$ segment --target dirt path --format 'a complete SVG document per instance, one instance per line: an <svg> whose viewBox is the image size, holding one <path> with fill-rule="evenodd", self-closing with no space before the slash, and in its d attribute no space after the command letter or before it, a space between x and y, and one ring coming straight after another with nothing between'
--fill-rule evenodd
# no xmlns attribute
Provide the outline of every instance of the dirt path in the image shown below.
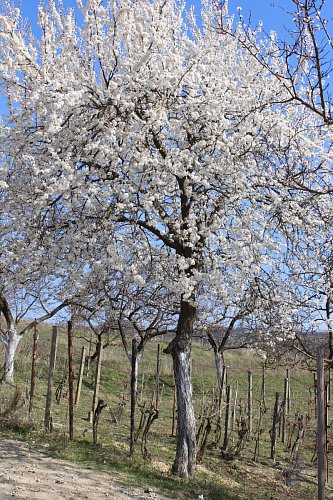
<svg viewBox="0 0 333 500"><path fill-rule="evenodd" d="M63 499L70 500L97 499L101 500L109 498L113 500L142 499L166 500L166 498L148 489L126 487L126 476L114 471L108 472L100 472L90 468L86 468L64 461L48 457L39 451L22 442L3 439L0 443L0 500L14 499L45 500L56 500Z"/></svg>

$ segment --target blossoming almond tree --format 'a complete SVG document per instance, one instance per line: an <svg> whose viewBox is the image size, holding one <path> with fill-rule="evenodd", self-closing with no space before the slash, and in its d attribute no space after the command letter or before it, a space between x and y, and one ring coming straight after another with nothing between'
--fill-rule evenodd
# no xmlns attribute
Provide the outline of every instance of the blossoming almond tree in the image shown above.
<svg viewBox="0 0 333 500"><path fill-rule="evenodd" d="M53 1L39 7L40 39L34 39L22 26L19 10L5 2L0 15L1 40L0 57L1 86L8 103L1 148L6 151L6 183L12 194L12 210L24 213L20 229L44 246L61 266L71 265L82 273L96 257L92 250L100 237L105 243L105 253L100 258L100 264L125 269L120 248L140 247L137 266L130 270L131 279L140 279L140 269L148 262L163 285L179 299L179 311L175 337L164 351L172 355L177 392L178 416L178 438L173 473L181 477L190 477L194 474L196 456L195 425L190 366L191 343L201 284L223 288L225 269L230 273L243 262L267 265L268 251L278 248L277 226L281 212L293 213L287 187L279 183L289 169L312 160L314 141L319 152L317 128L304 112L283 103L283 85L237 43L237 39L221 35L216 31L214 12L209 3L204 4L202 16L203 28L198 27L191 12L185 20L183 6L172 0L150 2L77 0L78 15L72 10L65 12Z"/></svg>

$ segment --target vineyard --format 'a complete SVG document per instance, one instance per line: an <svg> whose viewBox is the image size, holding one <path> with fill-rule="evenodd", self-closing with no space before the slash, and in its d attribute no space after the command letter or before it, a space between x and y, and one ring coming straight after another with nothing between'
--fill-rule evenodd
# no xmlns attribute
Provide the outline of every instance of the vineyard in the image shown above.
<svg viewBox="0 0 333 500"><path fill-rule="evenodd" d="M45 324L35 336L35 342L29 337L23 340L17 358L15 384L2 384L0 393L2 433L45 445L49 453L76 461L109 468L127 468L136 484L141 481L153 484L172 498L196 498L201 494L210 499L227 498L278 498L309 499L316 497L317 469L316 436L317 413L315 372L299 363L295 366L262 359L252 350L229 351L225 356L225 378L222 392L217 387L213 352L207 346L195 343L192 350L192 366L194 401L197 422L198 470L193 481L178 480L170 476L177 432L176 404L171 358L162 352L166 343L154 341L149 344L140 363L137 383L135 416L131 415L131 366L122 346L117 339L109 339L109 345L98 354L98 347L87 331L73 331L73 418L70 410L70 361L68 357L67 326L57 328L57 347L53 361L53 372L51 350L52 328ZM327 484L329 492L332 484L333 470L328 454ZM328 452L332 441L330 409L328 405ZM330 375L327 371L327 401L329 405L331 395Z"/></svg>

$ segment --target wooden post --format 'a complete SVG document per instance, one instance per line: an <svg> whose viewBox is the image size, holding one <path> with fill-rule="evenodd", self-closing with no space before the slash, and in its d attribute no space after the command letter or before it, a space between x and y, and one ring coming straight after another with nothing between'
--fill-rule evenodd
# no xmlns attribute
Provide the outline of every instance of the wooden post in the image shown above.
<svg viewBox="0 0 333 500"><path fill-rule="evenodd" d="M252 432L253 409L253 384L252 371L249 370L248 373L248 429L249 437L251 436Z"/></svg>
<svg viewBox="0 0 333 500"><path fill-rule="evenodd" d="M276 393L273 414L273 423L271 433L271 457L275 462L276 454L276 444L277 434L279 419L280 410L279 399L279 393Z"/></svg>
<svg viewBox="0 0 333 500"><path fill-rule="evenodd" d="M329 428L330 432L330 436L332 437L332 425L330 425L331 402L332 388L332 370L330 366L328 369L327 390L327 411L326 409L327 415L327 426L328 424L327 431ZM328 473L328 468L329 470L328 463L326 467L327 469L327 475ZM328 460L328 456L327 454L327 458Z"/></svg>
<svg viewBox="0 0 333 500"><path fill-rule="evenodd" d="M276 393L274 408L272 428L270 432L271 440L271 459L275 461L276 455L276 445L277 429L279 418L279 393Z"/></svg>
<svg viewBox="0 0 333 500"><path fill-rule="evenodd" d="M161 354L160 344L158 344L157 349L157 357L156 376L156 384L155 401L155 405L157 411L159 404L159 397L160 393L159 390L160 374Z"/></svg>
<svg viewBox="0 0 333 500"><path fill-rule="evenodd" d="M324 348L318 346L317 351L317 452L318 474L318 500L325 500L326 467L326 427L325 404L325 392L324 369Z"/></svg>
<svg viewBox="0 0 333 500"><path fill-rule="evenodd" d="M102 340L103 339L99 338L97 346L97 354L96 367L95 376L94 389L92 405L92 412L91 416L92 422L94 416L98 401L99 388L101 371L102 355Z"/></svg>
<svg viewBox="0 0 333 500"><path fill-rule="evenodd" d="M229 430L230 412L231 390L231 385L227 385L226 390L226 402L225 423L224 436L223 449L227 451L228 441Z"/></svg>
<svg viewBox="0 0 333 500"><path fill-rule="evenodd" d="M51 414L52 394L55 368L57 347L57 338L58 334L57 327L53 326L52 332L51 347L49 367L48 376L48 384L47 391L45 412L44 423L45 428L49 431L51 431Z"/></svg>
<svg viewBox="0 0 333 500"><path fill-rule="evenodd" d="M85 371L85 375L87 376L89 372L90 368L91 359L92 341L92 337L93 333L91 330L90 332L89 346L88 353L87 362Z"/></svg>
<svg viewBox="0 0 333 500"><path fill-rule="evenodd" d="M288 380L287 376L284 380L284 391L282 411L282 426L281 441L284 445L285 441L286 428L287 412L288 390Z"/></svg>
<svg viewBox="0 0 333 500"><path fill-rule="evenodd" d="M68 386L69 390L68 393L69 415L69 440L72 441L74 437L74 401L73 378L73 328L72 321L68 321L67 327L68 345Z"/></svg>
<svg viewBox="0 0 333 500"><path fill-rule="evenodd" d="M33 403L35 389L36 369L37 352L38 344L38 337L37 328L35 325L34 329L33 340L32 366L31 371L30 396L29 399L29 417L32 417Z"/></svg>
<svg viewBox="0 0 333 500"><path fill-rule="evenodd" d="M291 404L291 399L290 382L290 370L288 367L286 370L287 385L288 383L287 394L287 410L286 408L287 414L290 414Z"/></svg>
<svg viewBox="0 0 333 500"><path fill-rule="evenodd" d="M236 381L236 387L234 397L233 407L232 412L232 429L231 427L232 433L232 440L234 443L234 433L236 421L237 409L238 390L238 381Z"/></svg>
<svg viewBox="0 0 333 500"><path fill-rule="evenodd" d="M326 481L328 484L329 478L329 464L328 445L328 432L331 426L330 423L330 416L329 412L330 408L329 391L329 382L328 380L326 384L325 382L325 417L326 439ZM331 371L329 367L328 372Z"/></svg>
<svg viewBox="0 0 333 500"><path fill-rule="evenodd" d="M314 371L313 375L314 381L314 395L315 411L315 418L317 419L317 387L317 375Z"/></svg>
<svg viewBox="0 0 333 500"><path fill-rule="evenodd" d="M136 339L132 339L132 352L131 375L131 400L130 423L130 456L133 456L134 452L135 434L135 417L136 395L136 389L137 375L136 370L137 356L137 352Z"/></svg>
<svg viewBox="0 0 333 500"><path fill-rule="evenodd" d="M266 368L265 364L263 364L262 369L262 378L261 397L261 401L263 405L264 409L266 405L265 397L266 399Z"/></svg>
<svg viewBox="0 0 333 500"><path fill-rule="evenodd" d="M82 347L80 365L78 377L76 392L75 399L75 406L78 406L79 404L80 397L82 384L83 375L85 362L85 346Z"/></svg>
<svg viewBox="0 0 333 500"><path fill-rule="evenodd" d="M224 363L222 373L221 390L221 397L225 396L224 395L224 389L226 384L227 374L227 367Z"/></svg>

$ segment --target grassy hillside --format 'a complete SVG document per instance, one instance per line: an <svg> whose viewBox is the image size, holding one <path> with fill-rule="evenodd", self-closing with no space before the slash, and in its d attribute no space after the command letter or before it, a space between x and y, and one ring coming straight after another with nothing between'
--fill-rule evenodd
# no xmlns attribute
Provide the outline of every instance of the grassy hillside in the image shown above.
<svg viewBox="0 0 333 500"><path fill-rule="evenodd" d="M141 451L141 434L137 441L134 458L129 458L130 364L117 338L104 350L101 375L100 396L107 404L100 417L97 446L92 445L92 426L87 416L91 410L95 362L83 381L80 404L75 410L75 423L74 442L68 443L67 371L67 342L66 329L60 327L52 410L53 432L49 435L43 428L51 331L50 325L44 325L39 331L36 390L32 418L28 418L28 400L30 383L32 336L26 337L21 343L17 357L15 385L2 384L0 392L1 429L4 434L31 441L43 446L48 453L79 462L107 469L114 468L127 473L127 481L132 484L153 485L172 498L198 498L199 494L210 499L313 499L316 495L314 452L315 440L315 410L313 394L313 374L300 367L291 367L291 406L287 420L285 445L277 440L276 462L270 460L270 433L276 391L282 398L286 366L267 367L265 408L262 414L260 430L257 434L262 383L262 361L252 350L233 351L226 354L226 362L229 367L227 383L231 386L233 403L236 389L238 393L235 417L230 416L230 426L234 421L234 429L229 431L228 449L221 453L224 435L225 399L222 399L221 438L216 444L217 416L209 416L215 413L217 392L213 352L206 347L194 344L192 365L195 409L199 425L210 417L211 428L204 457L200 463L194 480L186 481L172 478L169 473L175 453L176 436L171 436L174 395L171 358L163 353L161 361L160 394L159 414L148 435L149 459L143 459ZM136 422L137 428L142 414L154 397L157 342L152 342L147 348L140 366ZM253 372L253 432L244 443L244 447L236 457L235 448L238 444L241 417L247 418L247 391L248 369ZM77 377L82 344L88 347L89 333L75 331L74 346L74 369ZM299 456L296 460L298 425L301 414L306 424L305 437L299 448ZM260 434L259 458L253 462L256 437ZM167 345L161 341L161 348Z"/></svg>

